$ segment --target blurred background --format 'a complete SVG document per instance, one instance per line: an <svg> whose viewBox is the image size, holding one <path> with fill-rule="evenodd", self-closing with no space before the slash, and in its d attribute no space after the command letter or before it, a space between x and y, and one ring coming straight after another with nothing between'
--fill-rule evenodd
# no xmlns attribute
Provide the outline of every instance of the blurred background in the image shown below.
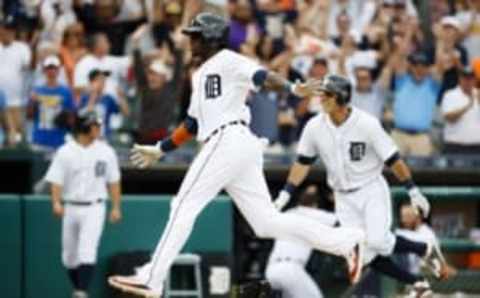
<svg viewBox="0 0 480 298"><path fill-rule="evenodd" d="M354 85L352 104L378 118L394 139L414 172L415 179L432 201L433 211L429 220L440 239L449 260L459 271L457 278L434 286L437 292L449 295L480 295L480 242L480 0L108 0L2 0L0 6L0 165L2 170L0 220L4 236L0 239L2 272L1 297L64 297L69 287L60 264L60 223L50 215L47 187L42 179L55 150L69 138L73 114L80 109L96 110L104 120L103 138L113 145L121 161L125 219L119 226L107 227L103 237L100 256L101 269L97 273L94 285L95 297L109 297L104 276L111 267L113 257L120 253L152 250L167 219L169 198L175 193L199 145L193 142L171 154L151 170L136 170L128 164L128 152L133 143L153 143L166 136L185 116L191 91L190 76L193 70L188 51L188 42L180 31L199 11L211 11L227 17L231 26L229 47L296 81L321 77L330 72L348 76ZM209 263L228 268L232 285L262 277L271 242L258 240L228 200L221 198L210 207L201 218L185 251L201 253L205 297L218 297L208 291ZM282 187L305 122L321 110L318 98L300 99L287 94L263 91L251 94L248 100L252 115L251 128L257 135L268 139L265 162L265 171L273 197ZM311 270L329 298L338 297L347 284L345 275L335 258L321 255L312 259ZM373 275L356 290L372 297L392 297L402 288L387 279ZM333 210L322 165L317 165L305 184L315 185L322 208ZM406 197L401 188L394 187L393 195L397 208ZM396 181L386 173L390 182L395 185Z"/></svg>

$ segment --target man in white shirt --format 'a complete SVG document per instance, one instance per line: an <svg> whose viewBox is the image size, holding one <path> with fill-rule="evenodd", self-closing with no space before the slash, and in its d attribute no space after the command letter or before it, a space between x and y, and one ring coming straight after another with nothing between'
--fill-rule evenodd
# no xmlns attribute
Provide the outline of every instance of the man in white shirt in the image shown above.
<svg viewBox="0 0 480 298"><path fill-rule="evenodd" d="M105 220L106 202L109 193L112 200L112 207L109 218L112 223L118 222L121 218L120 199L121 201L120 172L117 157L113 149L106 142L98 140L101 129L101 121L94 112L83 112L77 117L74 129L74 139L68 142L59 148L50 165L45 178L51 184L52 214L63 219L62 230L62 262L67 271L74 290L71 298L88 298L88 289L92 276L97 257L97 251Z"/></svg>
<svg viewBox="0 0 480 298"><path fill-rule="evenodd" d="M321 101L324 112L314 117L306 124L299 142L298 150L298 158L291 169L285 186L275 201L277 208L281 209L289 200L296 188L304 181L316 159L320 157L325 167L329 186L333 189L335 201L335 213L342 226L350 226L361 227L366 233L365 265L368 264L377 271L388 275L406 284L412 284L417 297L428 297L431 293L430 286L423 276L416 276L399 267L391 258L392 253L413 253L427 260L433 257L431 243L411 241L403 237L393 235L390 230L392 222L390 194L387 183L382 174L385 165L390 168L397 179L405 185L413 205L421 211L425 217L429 215L430 205L413 181L410 170L399 154L398 150L393 141L381 126L379 121L369 114L350 105L352 87L347 78L336 75L329 75L323 80L320 90Z"/></svg>
<svg viewBox="0 0 480 298"><path fill-rule="evenodd" d="M107 72L110 74L106 82L105 93L110 95L117 99L124 94L121 89L121 82L126 78L128 70L131 64L131 58L128 56L117 56L109 55L110 51L110 43L105 33L97 33L89 38L88 43L90 53L81 59L75 67L74 76L74 87L77 94L85 92L89 84L89 75L92 70L97 69Z"/></svg>
<svg viewBox="0 0 480 298"><path fill-rule="evenodd" d="M144 297L162 297L163 283L175 258L182 248L192 231L195 220L200 213L217 195L221 190L225 189L253 229L258 237L295 240L331 254L344 257L349 267L349 273L354 283L359 277L363 248L363 232L357 228L333 228L316 222L304 217L296 217L278 212L272 203L263 172L263 144L249 129L250 114L246 103L247 95L254 89L284 90L301 97L312 96L319 84L318 80L304 83L292 84L274 72L268 71L251 59L227 49L229 26L225 18L209 13L200 13L193 19L192 24L181 31L189 37L193 60L198 67L192 77L192 94L187 118L169 137L152 146L144 145L134 145L131 161L140 168L150 166L168 152L178 147L196 135L197 140L204 144L188 170L177 195L172 199L169 220L153 255L149 272L133 276L111 276L108 281L112 286L133 294Z"/></svg>
<svg viewBox="0 0 480 298"><path fill-rule="evenodd" d="M372 69L365 67L356 67L354 71L355 79L355 85L353 89L352 96L352 105L370 114L376 118L381 121L383 117L384 106L385 98L385 90L381 83L382 82L373 82L372 73Z"/></svg>
<svg viewBox="0 0 480 298"><path fill-rule="evenodd" d="M478 154L480 151L480 135L479 131L480 125L480 93L478 89L475 89L475 78L472 68L466 67L459 72L459 82L457 86L445 93L442 101L441 108L442 114L445 120L444 135L444 152L452 154Z"/></svg>
<svg viewBox="0 0 480 298"><path fill-rule="evenodd" d="M308 273L305 268L309 260L313 248L300 242L284 240L276 240L270 254L265 272L266 279L268 280L274 290L281 291L281 298L321 298L323 295L321 290L313 279ZM310 185L299 198L297 207L288 210L286 213L296 216L311 218L319 223L333 227L338 221L333 213L318 209L318 199L316 186Z"/></svg>
<svg viewBox="0 0 480 298"><path fill-rule="evenodd" d="M23 113L26 102L25 85L26 73L30 66L31 60L31 51L27 44L15 40L16 28L15 22L11 17L7 17L0 25L0 89L4 92L6 99L6 113L7 135L7 143L12 146L21 141L24 123L23 122Z"/></svg>
<svg viewBox="0 0 480 298"><path fill-rule="evenodd" d="M437 278L444 280L448 279L456 275L456 270L448 264L441 250L439 242L431 226L423 222L423 220L416 210L409 204L404 204L400 206L399 214L400 228L395 230L395 234L405 237L414 241L428 241L432 243L436 254L439 256L437 260L432 265L439 268ZM420 273L425 265L422 259L413 254L407 254L409 270L416 274Z"/></svg>

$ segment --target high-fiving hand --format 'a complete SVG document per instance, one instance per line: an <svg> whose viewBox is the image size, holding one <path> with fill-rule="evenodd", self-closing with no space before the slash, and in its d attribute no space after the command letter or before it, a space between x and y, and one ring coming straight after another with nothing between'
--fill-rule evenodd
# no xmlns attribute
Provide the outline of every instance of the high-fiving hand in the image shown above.
<svg viewBox="0 0 480 298"><path fill-rule="evenodd" d="M152 165L160 159L164 154L159 145L141 145L135 144L131 151L130 161L131 161L133 165L141 169L146 168Z"/></svg>

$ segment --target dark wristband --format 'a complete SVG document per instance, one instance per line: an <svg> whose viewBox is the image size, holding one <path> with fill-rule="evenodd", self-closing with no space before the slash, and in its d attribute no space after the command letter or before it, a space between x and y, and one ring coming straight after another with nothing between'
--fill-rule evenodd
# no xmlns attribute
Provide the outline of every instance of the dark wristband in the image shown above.
<svg viewBox="0 0 480 298"><path fill-rule="evenodd" d="M411 179L406 179L408 180L404 181L404 185L407 190L408 191L409 191L415 187L416 187L416 186L413 180Z"/></svg>
<svg viewBox="0 0 480 298"><path fill-rule="evenodd" d="M160 148L163 152L167 152L175 150L177 147L176 145L170 137L166 139L160 142Z"/></svg>
<svg viewBox="0 0 480 298"><path fill-rule="evenodd" d="M290 194L290 196L291 194L292 196L296 189L296 186L294 184L290 183L286 183L283 189L284 190Z"/></svg>

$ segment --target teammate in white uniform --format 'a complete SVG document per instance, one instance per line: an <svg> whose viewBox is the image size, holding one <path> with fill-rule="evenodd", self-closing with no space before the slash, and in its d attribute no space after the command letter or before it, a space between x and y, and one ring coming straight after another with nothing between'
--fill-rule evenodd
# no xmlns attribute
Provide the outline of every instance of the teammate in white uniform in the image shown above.
<svg viewBox="0 0 480 298"><path fill-rule="evenodd" d="M75 138L58 149L49 168L45 180L51 183L51 197L54 216L63 217L62 234L62 261L67 270L74 289L73 298L82 298L87 297L88 288L93 272L96 261L99 242L104 225L106 209L105 203L109 192L112 199L112 207L109 218L112 223L118 222L121 218L120 201L121 197L120 180L120 170L115 152L107 143L99 140L101 121L93 111L79 115L74 128Z"/></svg>
<svg viewBox="0 0 480 298"><path fill-rule="evenodd" d="M424 216L428 216L430 209L429 202L415 185L408 167L400 157L398 150L377 119L363 111L349 105L351 94L351 85L347 78L335 75L329 75L323 80L320 94L323 110L306 124L299 142L297 162L291 168L285 188L280 193L275 203L280 209L286 204L297 186L303 182L316 158L320 156L326 168L328 184L334 190L335 204L335 212L342 226L354 226L364 229L366 236L365 264L369 263L375 269L408 284L414 284L421 298L432 294L428 284L422 277L411 274L396 265L389 256L393 253L404 253L411 252L423 257L433 257L430 243L414 242L400 236L396 236L390 231L392 222L392 210L389 188L382 174L384 166L388 166L399 180L405 184L412 204L420 209Z"/></svg>
<svg viewBox="0 0 480 298"><path fill-rule="evenodd" d="M189 36L193 58L199 66L192 78L193 90L187 120L173 132L172 136L154 146L135 146L133 150L132 161L140 167L145 167L154 163L168 151L173 149L195 134L203 146L187 172L178 193L172 200L169 220L159 243L152 257L150 272L129 277L115 276L109 278L109 283L113 286L134 294L147 297L159 297L162 292L164 280L172 263L188 238L196 218L206 205L213 200L222 189L226 190L259 237L286 239L299 242L329 253L346 257L353 281L358 279L359 266L364 238L363 232L357 228L333 228L319 225L316 221L278 212L272 202L262 169L262 143L249 131L248 124L250 116L246 103L247 93L255 87L260 88L265 87L278 90L289 90L299 96L312 95L319 82L315 81L294 85L274 73L267 71L249 59L229 50L224 49L228 35L228 25L222 17L208 13L201 13L195 17L191 25L182 31Z"/></svg>
<svg viewBox="0 0 480 298"><path fill-rule="evenodd" d="M281 292L283 298L317 298L324 297L317 284L307 272L305 267L310 257L312 251L312 247L304 244L285 240L276 240L269 258L265 272L266 277L273 289ZM308 188L305 193L300 197L298 206L287 211L287 213L295 216L310 218L323 225L333 226L337 223L337 219L333 213L317 209L317 198L308 193Z"/></svg>

